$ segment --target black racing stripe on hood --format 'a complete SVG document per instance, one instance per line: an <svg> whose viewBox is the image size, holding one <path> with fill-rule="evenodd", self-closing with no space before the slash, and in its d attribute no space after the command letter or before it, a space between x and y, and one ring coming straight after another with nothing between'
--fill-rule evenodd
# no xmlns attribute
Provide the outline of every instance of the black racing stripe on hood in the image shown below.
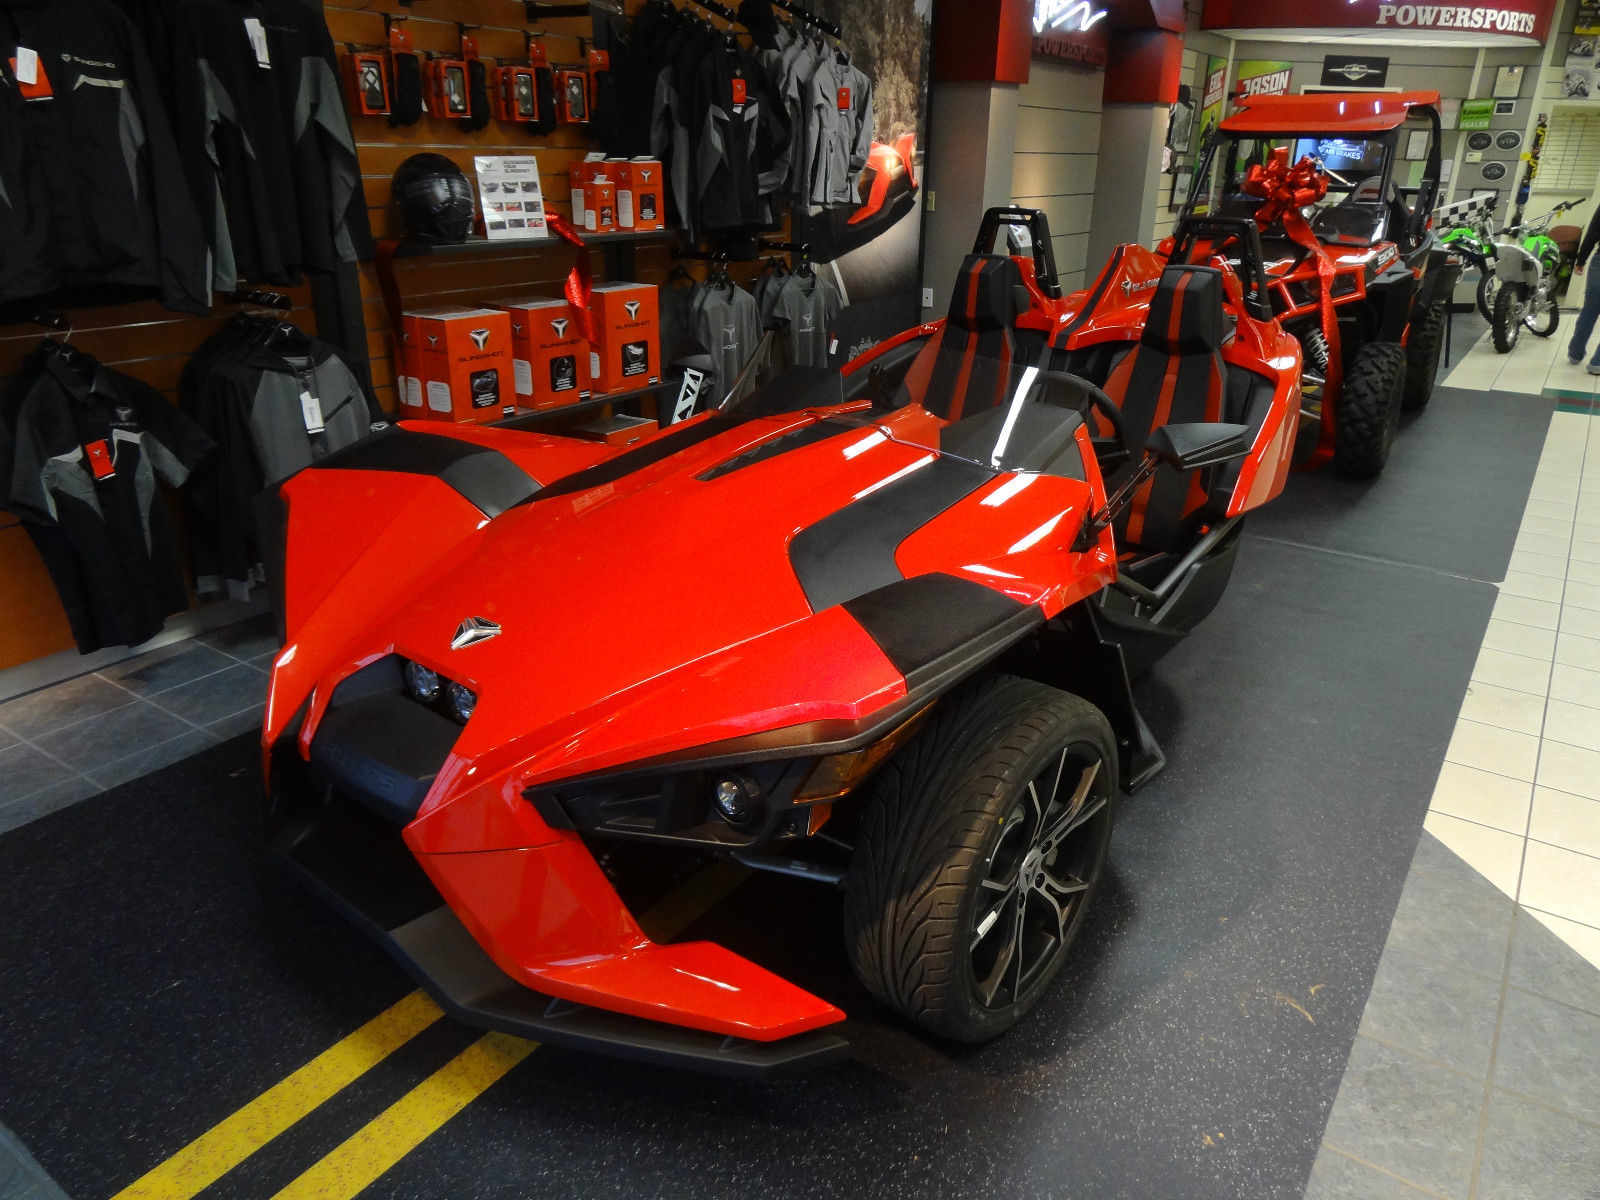
<svg viewBox="0 0 1600 1200"><path fill-rule="evenodd" d="M681 427L595 465L555 481L527 498L529 502L575 493L614 482L681 451L733 429L746 422L746 418L720 414Z"/></svg>
<svg viewBox="0 0 1600 1200"><path fill-rule="evenodd" d="M938 458L927 465L847 505L796 534L789 544L789 560L814 612L842 603L904 578L895 563L895 551L905 538L995 477L995 473L977 465L952 458Z"/></svg>
<svg viewBox="0 0 1600 1200"><path fill-rule="evenodd" d="M859 432L859 426L816 421L775 437L700 474L696 478L702 481L708 481L787 453L799 450L844 433Z"/></svg>
<svg viewBox="0 0 1600 1200"><path fill-rule="evenodd" d="M974 581L940 573L895 581L842 604L906 679L908 691L953 680L982 665L1044 620L1041 611Z"/></svg>
<svg viewBox="0 0 1600 1200"><path fill-rule="evenodd" d="M491 519L539 491L539 482L498 450L447 436L419 433L392 426L315 462L311 469L379 470L436 477L451 487Z"/></svg>

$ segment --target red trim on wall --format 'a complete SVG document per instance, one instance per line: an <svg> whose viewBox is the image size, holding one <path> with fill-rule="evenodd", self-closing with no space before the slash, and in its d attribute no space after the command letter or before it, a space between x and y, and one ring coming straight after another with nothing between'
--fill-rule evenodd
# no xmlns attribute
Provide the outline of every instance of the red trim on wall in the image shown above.
<svg viewBox="0 0 1600 1200"><path fill-rule="evenodd" d="M1162 31L1120 33L1112 38L1103 97L1104 103L1171 104L1177 100L1182 74L1183 39L1180 35Z"/></svg>
<svg viewBox="0 0 1600 1200"><path fill-rule="evenodd" d="M1032 0L933 0L933 43L929 73L933 83L974 82L1027 83L1032 46Z"/></svg>
<svg viewBox="0 0 1600 1200"><path fill-rule="evenodd" d="M1203 29L1346 29L1351 28L1392 30L1396 32L1450 30L1471 33L1500 34L1544 40L1550 31L1557 0L1454 0L1445 4L1393 3L1381 0L1205 0L1202 18ZM1470 15L1465 27L1458 21L1464 10Z"/></svg>

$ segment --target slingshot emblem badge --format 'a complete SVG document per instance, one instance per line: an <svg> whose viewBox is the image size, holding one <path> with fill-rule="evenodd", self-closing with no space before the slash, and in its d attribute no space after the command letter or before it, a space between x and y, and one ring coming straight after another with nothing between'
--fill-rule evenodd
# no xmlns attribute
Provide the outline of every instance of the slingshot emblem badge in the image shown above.
<svg viewBox="0 0 1600 1200"><path fill-rule="evenodd" d="M499 624L482 617L469 617L460 623L451 642L451 649L459 650L487 640L499 635L503 629Z"/></svg>
<svg viewBox="0 0 1600 1200"><path fill-rule="evenodd" d="M484 349L491 335L490 329L477 329L469 332L469 336L479 349Z"/></svg>
<svg viewBox="0 0 1600 1200"><path fill-rule="evenodd" d="M553 333L558 338L564 337L565 331L569 324L569 318L555 318L550 322Z"/></svg>

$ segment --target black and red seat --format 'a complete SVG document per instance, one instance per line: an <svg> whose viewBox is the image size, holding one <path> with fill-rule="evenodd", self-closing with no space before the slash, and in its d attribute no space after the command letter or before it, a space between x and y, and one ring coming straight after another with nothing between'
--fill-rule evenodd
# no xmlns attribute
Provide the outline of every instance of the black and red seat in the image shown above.
<svg viewBox="0 0 1600 1200"><path fill-rule="evenodd" d="M1005 255L971 254L964 261L955 286L945 325L934 350L920 358L908 373L903 386L904 400L919 401L931 414L953 422L1009 401L1025 369L1038 365L1045 347L1045 333L1017 328L1016 321L1029 307L1029 293L1015 260Z"/></svg>
<svg viewBox="0 0 1600 1200"><path fill-rule="evenodd" d="M1137 451L1153 431L1169 423L1223 421L1228 404L1229 373L1221 352L1227 328L1223 305L1225 290L1222 270L1208 266L1172 265L1165 268L1150 303L1149 314L1140 340L1111 370L1103 389L1121 409L1130 446ZM1183 473L1163 464L1116 520L1117 544L1153 553L1172 549L1210 499L1203 473Z"/></svg>

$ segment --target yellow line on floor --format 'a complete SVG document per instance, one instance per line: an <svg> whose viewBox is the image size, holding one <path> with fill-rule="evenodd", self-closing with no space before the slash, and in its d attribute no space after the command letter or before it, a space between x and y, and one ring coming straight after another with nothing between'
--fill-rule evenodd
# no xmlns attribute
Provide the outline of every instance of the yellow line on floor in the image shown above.
<svg viewBox="0 0 1600 1200"><path fill-rule="evenodd" d="M188 1200L437 1021L443 1011L423 993L413 992L241 1108L116 1195L112 1200Z"/></svg>
<svg viewBox="0 0 1600 1200"><path fill-rule="evenodd" d="M484 1035L275 1195L274 1200L323 1200L355 1196L528 1055L539 1044L499 1033Z"/></svg>
<svg viewBox="0 0 1600 1200"><path fill-rule="evenodd" d="M412 1090L276 1194L273 1200L351 1200L536 1049L540 1044L499 1033L488 1033ZM727 861L717 863L688 880L640 917L639 923L655 940L666 940L680 933L752 875L750 870Z"/></svg>

